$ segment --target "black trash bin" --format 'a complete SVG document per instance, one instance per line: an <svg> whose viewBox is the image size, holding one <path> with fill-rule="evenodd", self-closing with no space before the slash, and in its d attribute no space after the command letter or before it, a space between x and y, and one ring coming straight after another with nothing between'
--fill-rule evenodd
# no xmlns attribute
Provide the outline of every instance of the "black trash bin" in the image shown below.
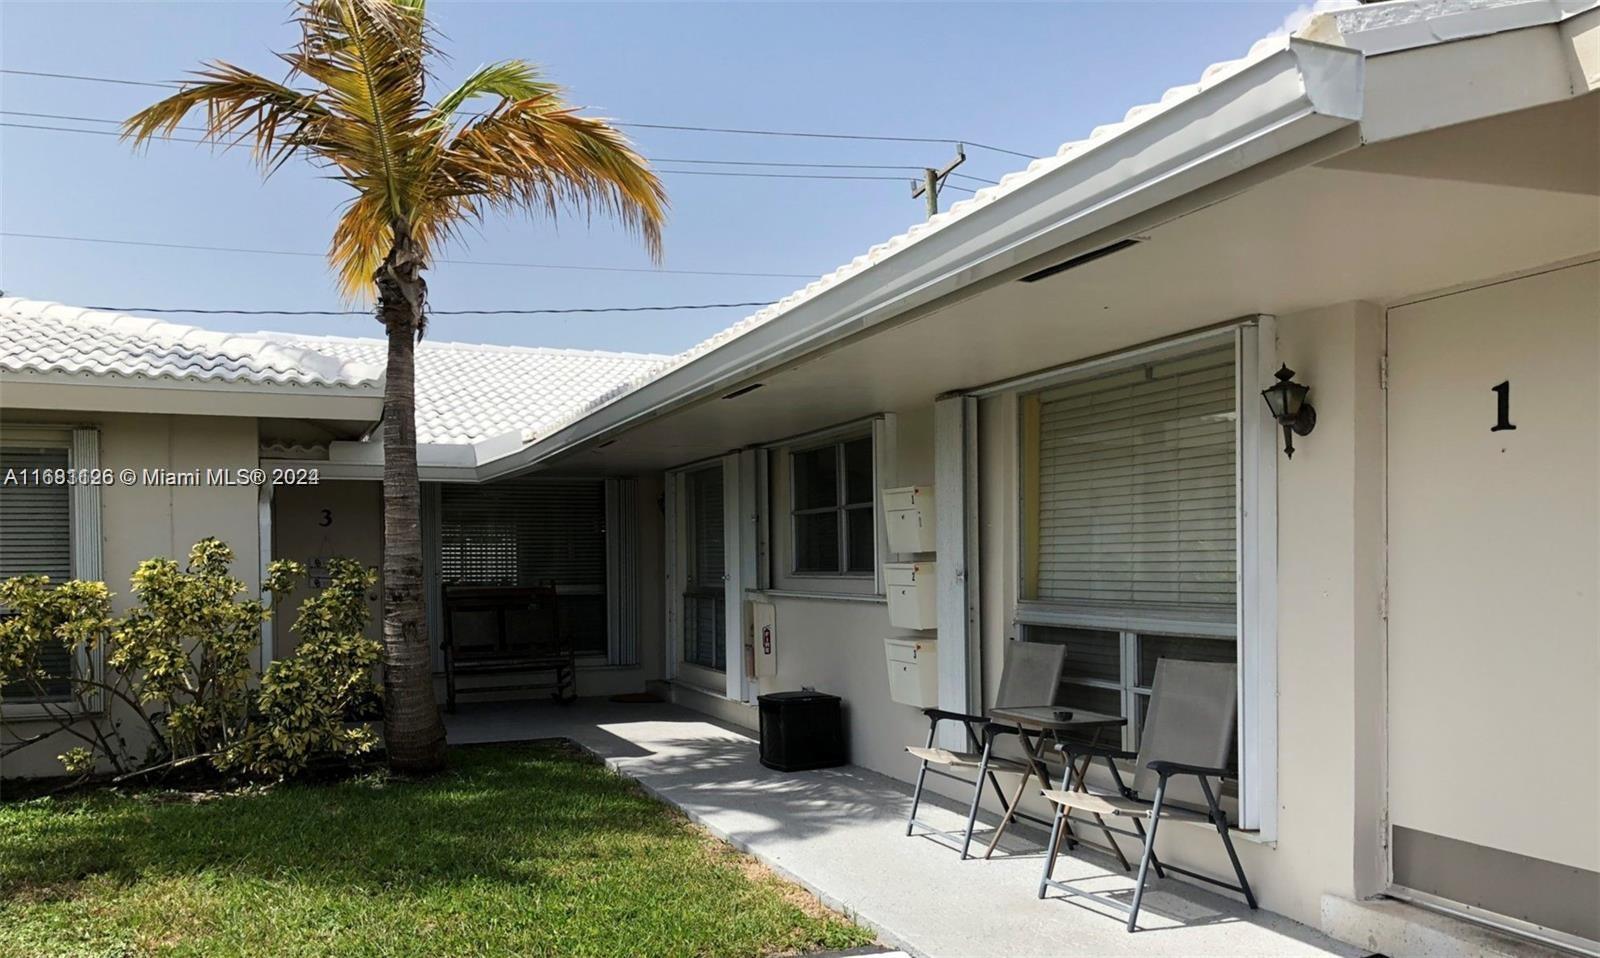
<svg viewBox="0 0 1600 958"><path fill-rule="evenodd" d="M809 690L765 694L758 697L760 732L760 761L765 767L788 772L833 767L847 764L846 746L842 722L841 700L838 696Z"/></svg>

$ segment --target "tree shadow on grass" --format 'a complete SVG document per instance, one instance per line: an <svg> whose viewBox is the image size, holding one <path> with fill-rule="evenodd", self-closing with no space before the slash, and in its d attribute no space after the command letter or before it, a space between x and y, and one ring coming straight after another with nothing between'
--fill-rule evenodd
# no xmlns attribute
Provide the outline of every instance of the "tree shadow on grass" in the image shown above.
<svg viewBox="0 0 1600 958"><path fill-rule="evenodd" d="M351 891L403 888L412 891L466 882L558 885L572 875L573 863L610 862L644 868L684 836L681 825L633 787L563 746L533 745L454 750L449 771L422 782L391 781L375 775L330 785L281 787L210 796L150 792L131 794L108 793L23 803L3 811L11 820L0 839L0 897L71 889L88 878L101 877L120 883L212 873L327 885Z"/></svg>

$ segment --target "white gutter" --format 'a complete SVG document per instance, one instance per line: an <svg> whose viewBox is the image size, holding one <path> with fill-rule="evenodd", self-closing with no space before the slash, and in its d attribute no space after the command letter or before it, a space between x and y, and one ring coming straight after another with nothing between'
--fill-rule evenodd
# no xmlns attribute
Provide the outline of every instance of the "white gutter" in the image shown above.
<svg viewBox="0 0 1600 958"><path fill-rule="evenodd" d="M1246 66L1233 75L1094 145L1064 163L736 338L608 404L531 445L478 466L477 478L485 480L528 469L571 450L675 411L896 316L1359 121L1363 103L1363 54L1356 50L1291 38L1283 48Z"/></svg>

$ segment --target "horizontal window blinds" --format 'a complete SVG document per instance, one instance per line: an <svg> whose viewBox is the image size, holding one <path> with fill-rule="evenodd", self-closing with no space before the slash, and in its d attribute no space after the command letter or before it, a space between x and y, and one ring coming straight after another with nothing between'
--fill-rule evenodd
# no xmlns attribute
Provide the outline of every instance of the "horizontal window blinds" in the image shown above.
<svg viewBox="0 0 1600 958"><path fill-rule="evenodd" d="M1118 606L1219 609L1236 603L1236 406L1233 350L1231 345L1053 389L1039 396L1037 599L1066 603Z"/></svg>
<svg viewBox="0 0 1600 958"><path fill-rule="evenodd" d="M73 538L70 511L71 488L64 483L41 483L33 481L33 470L66 470L70 458L65 448L0 446L0 479L8 474L28 477L0 486L0 543L0 579L32 574L46 575L56 582L72 579L71 547Z"/></svg>
<svg viewBox="0 0 1600 958"><path fill-rule="evenodd" d="M724 508L722 467L718 465L688 473L686 477L687 516L689 557L684 607L684 661L712 669L724 670L726 665L724 576L726 569Z"/></svg>
<svg viewBox="0 0 1600 958"><path fill-rule="evenodd" d="M71 487L63 483L36 483L33 470L66 469L69 465L68 449L57 447L31 447L0 445L0 480L9 475L27 477L10 483L0 483L0 580L26 575L46 575L56 584L73 578L72 545ZM54 644L40 652L40 665L54 681L46 683L46 694L51 700L67 697L71 666L71 655L65 644ZM26 692L19 686L6 686L3 690L6 698L21 698Z"/></svg>
<svg viewBox="0 0 1600 958"><path fill-rule="evenodd" d="M509 480L485 485L444 484L440 499L439 567L441 583L536 586L551 583L561 587L585 586L603 590L606 580L605 506L604 485L597 480Z"/></svg>
<svg viewBox="0 0 1600 958"><path fill-rule="evenodd" d="M722 590L725 571L725 555L722 470L720 465L690 473L687 477L692 554L689 570L689 588L697 590Z"/></svg>

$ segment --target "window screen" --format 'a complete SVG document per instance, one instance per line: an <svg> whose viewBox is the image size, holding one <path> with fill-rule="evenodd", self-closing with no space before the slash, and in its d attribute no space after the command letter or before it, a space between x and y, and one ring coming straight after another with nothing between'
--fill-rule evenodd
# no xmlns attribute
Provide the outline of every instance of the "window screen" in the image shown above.
<svg viewBox="0 0 1600 958"><path fill-rule="evenodd" d="M603 653L607 651L605 494L603 483L589 480L538 480L508 480L481 485L446 484L441 488L439 566L442 583L520 586L554 585L558 589L561 626L579 653Z"/></svg>
<svg viewBox="0 0 1600 958"><path fill-rule="evenodd" d="M1052 389L1035 397L1037 426L1034 454L1036 524L1029 599L1069 605L1227 609L1235 604L1236 453L1234 357L1230 345Z"/></svg>
<svg viewBox="0 0 1600 958"><path fill-rule="evenodd" d="M69 450L59 447L33 447L0 445L0 477L26 475L27 479L0 485L0 580L26 575L45 575L57 583L73 578L72 545L71 487L63 483L33 482L33 470L66 469L69 465ZM70 699L71 653L63 643L43 651L41 664L52 680L46 684L46 701ZM21 684L10 684L0 692L9 701L32 696Z"/></svg>

